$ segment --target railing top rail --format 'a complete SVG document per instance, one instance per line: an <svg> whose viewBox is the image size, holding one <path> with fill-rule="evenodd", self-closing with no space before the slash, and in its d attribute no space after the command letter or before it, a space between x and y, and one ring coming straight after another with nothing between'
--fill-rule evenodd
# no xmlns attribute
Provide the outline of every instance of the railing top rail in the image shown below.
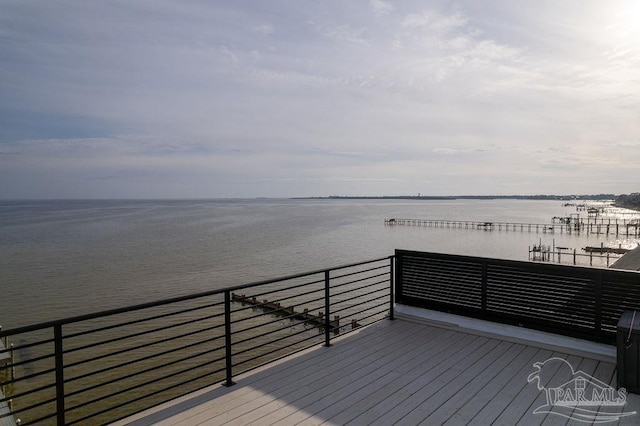
<svg viewBox="0 0 640 426"><path fill-rule="evenodd" d="M244 289L296 279L323 273L382 261L394 258L394 255L352 263L329 268L325 268L313 271L258 281L229 287L170 298L107 310L55 320L45 322L16 328L8 330L4 330L0 329L0 337L32 332L48 328L114 315L190 300L211 296Z"/></svg>

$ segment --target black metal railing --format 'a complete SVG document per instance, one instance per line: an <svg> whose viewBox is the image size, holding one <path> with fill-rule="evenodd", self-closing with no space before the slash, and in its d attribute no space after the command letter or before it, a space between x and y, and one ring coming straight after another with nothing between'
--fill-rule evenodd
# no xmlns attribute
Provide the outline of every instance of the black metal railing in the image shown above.
<svg viewBox="0 0 640 426"><path fill-rule="evenodd" d="M10 355L3 365L0 357L0 424L20 420L20 424L102 424L117 420L161 403L220 382L230 386L237 375L274 360L319 344L330 346L333 337L386 318L393 318L393 256L374 260L217 290L44 323L0 332L0 339L8 345L0 351L1 355Z"/></svg>
<svg viewBox="0 0 640 426"><path fill-rule="evenodd" d="M527 327L610 344L615 344L616 325L623 311L640 309L640 272L503 260L475 257L396 250L396 302L499 322Z"/></svg>

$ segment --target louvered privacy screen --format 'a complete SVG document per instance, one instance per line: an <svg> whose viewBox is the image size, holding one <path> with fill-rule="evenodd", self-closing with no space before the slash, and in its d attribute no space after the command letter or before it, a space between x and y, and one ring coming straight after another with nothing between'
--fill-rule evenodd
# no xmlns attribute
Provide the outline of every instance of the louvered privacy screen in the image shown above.
<svg viewBox="0 0 640 426"><path fill-rule="evenodd" d="M640 273L592 268L430 253L396 250L396 302L416 306L533 328L613 344L618 320L624 310L640 309Z"/></svg>

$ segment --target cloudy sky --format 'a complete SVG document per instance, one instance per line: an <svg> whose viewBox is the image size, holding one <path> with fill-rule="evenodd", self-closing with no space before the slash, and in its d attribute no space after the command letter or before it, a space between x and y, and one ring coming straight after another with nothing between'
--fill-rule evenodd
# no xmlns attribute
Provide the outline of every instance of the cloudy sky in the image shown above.
<svg viewBox="0 0 640 426"><path fill-rule="evenodd" d="M133 198L278 197L344 195L422 195L630 193L640 190L640 4L637 0L428 1L418 0L236 0L232 1L188 0L64 1L0 0L0 198Z"/></svg>

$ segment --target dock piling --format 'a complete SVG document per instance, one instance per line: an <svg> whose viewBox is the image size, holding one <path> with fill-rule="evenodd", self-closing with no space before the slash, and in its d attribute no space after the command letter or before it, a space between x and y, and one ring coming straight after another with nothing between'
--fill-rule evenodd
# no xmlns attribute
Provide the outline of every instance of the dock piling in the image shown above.
<svg viewBox="0 0 640 426"><path fill-rule="evenodd" d="M233 293L231 295L231 300L238 303L251 305L256 309L262 309L263 311L272 313L280 316L284 316L291 320L299 320L317 327L321 329L327 328L327 331L333 331L335 335L340 333L340 315L335 315L332 321L326 312L320 311L315 314L311 313L307 307L301 312L295 310L295 306L283 306L281 302L270 302L266 299L259 301L254 297L250 297ZM352 329L356 328L360 326L356 320L352 320L350 324Z"/></svg>

